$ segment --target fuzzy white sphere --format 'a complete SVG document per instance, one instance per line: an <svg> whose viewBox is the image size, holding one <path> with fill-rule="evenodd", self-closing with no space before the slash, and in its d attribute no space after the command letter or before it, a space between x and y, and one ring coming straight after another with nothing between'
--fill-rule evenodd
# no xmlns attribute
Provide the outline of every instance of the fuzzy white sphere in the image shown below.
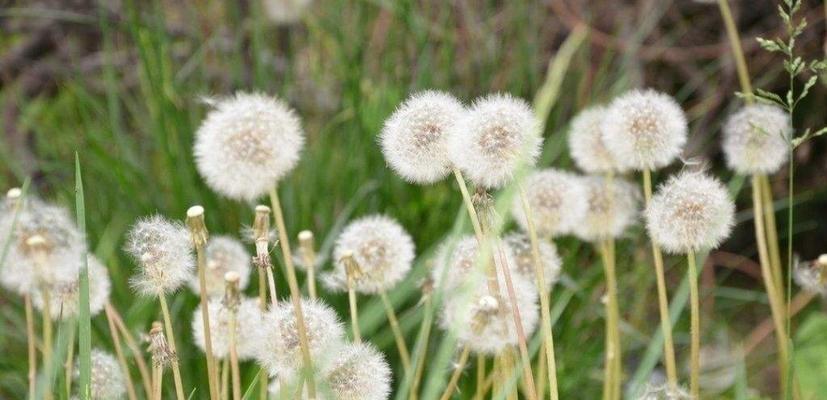
<svg viewBox="0 0 827 400"><path fill-rule="evenodd" d="M530 282L536 282L536 275L533 252L530 239L526 234L514 232L504 237L504 241L512 251L514 256L512 270ZM558 253L555 245L549 241L543 240L539 240L538 246L539 254L539 258L543 269L545 285L545 290L550 291L554 285L559 279L561 273L562 261Z"/></svg>
<svg viewBox="0 0 827 400"><path fill-rule="evenodd" d="M255 331L262 321L263 313L259 307L257 299L243 298L239 304L236 313L236 349L240 360L253 359L257 353L258 342L257 344ZM210 321L210 327L212 350L215 357L222 359L229 357L230 339L230 321L231 311L224 303L223 299L213 298L208 303L208 309ZM206 344L200 305L194 312L192 322L193 337L198 348L205 352Z"/></svg>
<svg viewBox="0 0 827 400"><path fill-rule="evenodd" d="M223 296L226 288L224 277L226 273L231 272L237 273L239 277L239 290L243 291L249 283L252 257L241 242L229 236L215 236L210 238L205 249L206 253L205 285L207 295L211 297ZM189 280L188 285L195 294L200 294L200 285L197 270Z"/></svg>
<svg viewBox="0 0 827 400"><path fill-rule="evenodd" d="M95 348L91 352L91 373L90 392L92 400L111 400L122 399L126 393L126 380L122 370L117 360L114 356L103 350ZM80 369L78 360L75 364L74 374L75 379L79 379L79 373Z"/></svg>
<svg viewBox="0 0 827 400"><path fill-rule="evenodd" d="M331 400L387 400L391 392L391 370L382 353L369 344L363 343L361 344L348 344L341 346L333 357L330 364L322 370L323 379L322 392L328 389L332 395Z"/></svg>
<svg viewBox="0 0 827 400"><path fill-rule="evenodd" d="M189 232L181 223L170 221L160 216L153 216L138 221L131 229L128 234L125 250L134 258L139 267L139 273L131 279L132 285L139 293L152 296L161 295L175 291L189 279L193 273L195 264Z"/></svg>
<svg viewBox="0 0 827 400"><path fill-rule="evenodd" d="M415 254L415 246L410 236L398 222L391 218L381 215L372 215L353 220L342 232L336 242L333 254L334 258L334 270L323 278L326 284L334 290L345 290L347 286L347 272L344 263L340 261L347 252L351 252L360 269L360 275L354 280L354 291L371 294L391 289L405 277L411 269Z"/></svg>
<svg viewBox="0 0 827 400"><path fill-rule="evenodd" d="M208 114L196 133L194 152L197 169L210 187L217 192L233 199L252 201L269 191L276 183L296 166L305 141L300 119L292 109L281 100L261 94L239 93L231 97L219 100Z"/></svg>
<svg viewBox="0 0 827 400"><path fill-rule="evenodd" d="M466 177L475 184L490 189L496 189L502 187L511 180L518 167L522 165L529 167L534 165L539 154L542 143L540 125L532 109L525 101L506 94L493 94L477 100L453 128L448 141L448 154L454 165L461 170Z"/></svg>
<svg viewBox="0 0 827 400"><path fill-rule="evenodd" d="M291 302L284 302L269 310L258 325L255 332L257 345L256 356L257 361L272 374L277 374L281 377L288 380L304 367L299 337L298 325ZM304 299L301 303L310 354L315 366L325 365L330 359L331 353L344 338L344 329L335 311L321 301Z"/></svg>
<svg viewBox="0 0 827 400"><path fill-rule="evenodd" d="M463 115L465 111L464 106L455 98L449 94L438 91L425 91L414 94L401 104L386 122L379 138L383 153L388 164L396 173L409 182L424 184L432 183L443 179L451 170L446 147L450 131Z"/></svg>
<svg viewBox="0 0 827 400"><path fill-rule="evenodd" d="M718 180L703 173L695 172L684 172L672 177L658 189L645 212L647 230L652 240L666 251L672 253L684 253L717 247L729 234L734 222L734 205L727 190Z"/></svg>
<svg viewBox="0 0 827 400"><path fill-rule="evenodd" d="M49 304L50 314L53 320L74 318L79 315L79 297L80 291L78 274L68 279L51 282L46 288L49 293ZM111 289L111 283L107 268L95 257L88 254L87 268L89 288L89 297L90 315L95 316L101 311L109 300ZM32 291L32 302L37 309L44 310L44 300L42 291ZM63 260L62 262L74 264L68 267L79 272L82 264L81 255L71 259Z"/></svg>
<svg viewBox="0 0 827 400"><path fill-rule="evenodd" d="M523 183L524 193L532 215L532 220L537 233L540 237L554 237L570 233L582 219L586 211L587 205L586 200L587 192L585 187L576 175L552 168L537 171L528 176ZM516 195L512 209L512 216L523 231L528 231L528 223L524 210L522 198Z"/></svg>
<svg viewBox="0 0 827 400"><path fill-rule="evenodd" d="M575 227L574 231L575 235L584 240L594 242L606 239L619 237L630 226L636 222L639 212L640 193L637 186L621 178L608 179L598 176L584 177L582 181L587 189L587 195L586 202L588 206L583 219Z"/></svg>
<svg viewBox="0 0 827 400"><path fill-rule="evenodd" d="M492 255L496 255L497 268L504 264L514 269L517 264L512 250L505 241L498 246L495 240L491 240L488 245L489 259L484 261L481 257L481 252L477 240L474 236L467 235L454 240L449 240L442 244L438 250L434 267L431 271L431 277L434 283L434 287L447 293L454 291L469 283L469 279L484 275L484 270L490 263ZM504 283L502 275L499 280ZM502 251L501 258L498 249Z"/></svg>
<svg viewBox="0 0 827 400"><path fill-rule="evenodd" d="M673 388L669 385L665 384L664 385L648 386L643 394L637 400L693 400L692 396L683 388Z"/></svg>
<svg viewBox="0 0 827 400"><path fill-rule="evenodd" d="M686 142L688 129L686 116L676 101L667 95L647 88L647 90L631 90L612 101L607 111L602 124L603 140L620 169L645 170L654 170L664 167L679 157Z"/></svg>
<svg viewBox="0 0 827 400"><path fill-rule="evenodd" d="M608 109L604 106L593 106L582 111L576 115L572 121L568 137L568 144L571 156L578 168L587 173L594 174L605 173L615 171L622 171L603 141L602 124Z"/></svg>
<svg viewBox="0 0 827 400"><path fill-rule="evenodd" d="M784 163L788 161L789 141L792 134L792 128L789 115L779 107L765 104L755 104L746 106L728 118L723 129L724 134L723 149L725 153L728 166L737 172L744 174L771 174L778 171Z"/></svg>
<svg viewBox="0 0 827 400"><path fill-rule="evenodd" d="M262 3L266 16L276 25L289 25L300 22L301 19L308 10L313 1L311 0L263 0Z"/></svg>

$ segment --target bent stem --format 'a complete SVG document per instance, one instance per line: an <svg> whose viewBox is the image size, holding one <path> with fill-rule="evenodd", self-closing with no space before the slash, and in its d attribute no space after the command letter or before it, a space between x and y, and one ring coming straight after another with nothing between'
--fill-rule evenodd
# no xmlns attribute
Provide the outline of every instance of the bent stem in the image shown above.
<svg viewBox="0 0 827 400"><path fill-rule="evenodd" d="M35 389L36 391L37 359L36 340L34 322L34 314L31 297L29 294L24 294L24 301L26 325L27 344L28 354L28 399L34 400L36 396Z"/></svg>
<svg viewBox="0 0 827 400"><path fill-rule="evenodd" d="M690 303L691 323L690 332L691 336L690 367L690 391L692 398L699 399L700 344L700 318L698 278L696 259L694 250L690 249L687 254L688 268L688 274L690 293Z"/></svg>
<svg viewBox="0 0 827 400"><path fill-rule="evenodd" d="M125 325L122 319L115 308L110 303L106 303L105 308L115 325L123 336L125 342L131 351L139 370L145 390L147 396L151 395L152 389L150 371L146 364L141 351L134 338Z"/></svg>
<svg viewBox="0 0 827 400"><path fill-rule="evenodd" d="M137 396L130 372L128 364L126 360L118 331L108 306L104 310L113 345L117 359L123 375L126 380L127 395L129 400L137 400ZM147 382L144 382L147 396L151 393L151 384Z"/></svg>
<svg viewBox="0 0 827 400"><path fill-rule="evenodd" d="M469 358L470 352L470 348L466 345L463 349L459 359L455 367L455 369L450 378L447 386L445 390L441 396L440 395L440 400L449 400L452 396L455 391L463 370Z"/></svg>
<svg viewBox="0 0 827 400"><path fill-rule="evenodd" d="M654 264L656 271L656 276L661 327L664 339L664 358L669 386L673 389L678 389L677 370L675 360L671 321L669 314L668 301L662 253L657 244L650 238ZM652 186L651 171L647 169L643 171L643 181L645 200L647 208L651 201L652 195Z"/></svg>
<svg viewBox="0 0 827 400"><path fill-rule="evenodd" d="M171 361L177 400L182 400L186 399L184 393L177 355L176 341L169 311L166 299L164 294L159 294L159 300L161 305L165 328L168 339L169 347L173 354L176 354Z"/></svg>
<svg viewBox="0 0 827 400"><path fill-rule="evenodd" d="M279 236L279 242L285 267L287 271L287 278L297 324L298 333L302 355L309 400L315 400L316 396L316 392L315 383L313 377L313 367L309 349L308 339L306 329L301 303L301 294L297 281L292 256L292 251L290 247L282 210L276 186L270 189L270 198Z"/></svg>
<svg viewBox="0 0 827 400"><path fill-rule="evenodd" d="M406 375L410 374L411 370L411 364L410 355L407 348L407 345L400 327L398 321L395 311L385 291L381 290L379 294L386 312L396 344L403 367Z"/></svg>

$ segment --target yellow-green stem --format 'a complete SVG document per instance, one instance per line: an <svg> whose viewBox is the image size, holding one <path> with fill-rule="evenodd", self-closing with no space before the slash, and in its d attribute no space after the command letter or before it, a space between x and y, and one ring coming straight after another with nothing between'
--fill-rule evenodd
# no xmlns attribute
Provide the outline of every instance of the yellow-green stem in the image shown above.
<svg viewBox="0 0 827 400"><path fill-rule="evenodd" d="M773 204L773 199L768 177L765 175L759 175L762 193L762 203L765 221L766 237L768 244L768 248L769 258L777 288L777 291L783 299L785 296L784 283L780 253L777 229Z"/></svg>
<svg viewBox="0 0 827 400"><path fill-rule="evenodd" d="M163 372L163 367L160 365L153 365L153 373L152 371L153 379L153 399L158 400L162 400Z"/></svg>
<svg viewBox="0 0 827 400"><path fill-rule="evenodd" d="M34 323L34 314L31 297L29 294L24 294L24 301L26 324L27 343L28 355L28 400L34 400L36 397L37 356L36 343L36 339Z"/></svg>
<svg viewBox="0 0 827 400"><path fill-rule="evenodd" d="M419 389L423 373L424 373L425 362L428 352L430 332L433 321L433 313L428 311L433 307L432 303L433 301L430 294L427 294L424 301L425 317L422 328L422 337L420 345L417 348L415 357L417 360L416 367L412 383L411 384L411 390L409 400L414 400L418 399Z"/></svg>
<svg viewBox="0 0 827 400"><path fill-rule="evenodd" d="M445 390L441 396L440 395L440 400L449 400L452 396L457 386L459 380L462 374L464 368L468 360L470 354L470 350L468 346L464 346L459 359L456 364L455 369L450 378L447 386Z"/></svg>
<svg viewBox="0 0 827 400"><path fill-rule="evenodd" d="M474 400L483 400L483 395L484 383L486 375L485 370L485 356L482 354L478 354L476 364L476 378L477 384L475 390Z"/></svg>
<svg viewBox="0 0 827 400"><path fill-rule="evenodd" d="M206 284L206 271L207 265L204 243L198 242L196 245L197 271L199 283L200 294L201 316L203 326L205 343L205 355L207 366L209 395L211 400L217 400L218 396L218 377L215 365L215 358L213 354L209 312L208 307L208 300Z"/></svg>
<svg viewBox="0 0 827 400"><path fill-rule="evenodd" d="M466 183L462 174L456 167L453 172L459 187L466 208L476 237L481 246L483 242L483 233L480 221L472 200Z"/></svg>
<svg viewBox="0 0 827 400"><path fill-rule="evenodd" d="M230 334L229 341L230 345L229 352L230 367L232 379L232 388L233 400L241 400L241 385L239 364L236 341L236 334L237 316L235 311L231 311L229 321L229 330Z"/></svg>
<svg viewBox="0 0 827 400"><path fill-rule="evenodd" d="M548 370L547 357L544 356L546 352L545 347L545 343L541 341L540 348L540 355L537 359L537 369L535 373L535 379L537 386L537 398L541 399L545 398L546 389L548 384L547 374Z"/></svg>
<svg viewBox="0 0 827 400"><path fill-rule="evenodd" d="M656 276L658 296L658 301L662 332L664 339L664 360L666 368L668 382L671 388L678 389L677 369L676 366L673 341L671 319L669 314L668 301L662 253L658 245L650 238L654 264L656 272ZM643 170L643 178L644 194L646 206L648 206L652 197L652 186L651 171Z"/></svg>
<svg viewBox="0 0 827 400"><path fill-rule="evenodd" d="M265 273L262 267L257 267L258 271L259 291L259 308L264 313L267 309L267 289L265 279ZM259 400L267 400L269 395L268 392L268 377L267 372L264 368L260 368L258 377L259 393Z"/></svg>
<svg viewBox="0 0 827 400"><path fill-rule="evenodd" d="M47 288L41 288L41 295L43 299L42 326L43 346L42 350L43 354L43 364L46 375L46 383L45 393L43 393L43 398L49 400L53 398L52 390L54 367L52 363L53 347L53 332L51 312L51 302L49 293Z"/></svg>
<svg viewBox="0 0 827 400"><path fill-rule="evenodd" d="M752 94L752 89L748 71L739 35L732 13L727 0L718 0L719 7L727 32L736 66L737 73L742 90L745 94ZM747 96L747 103L753 102L751 98Z"/></svg>
<svg viewBox="0 0 827 400"><path fill-rule="evenodd" d="M348 276L347 280L348 292L348 296L350 312L352 333L354 342L358 344L362 342L361 334L358 321L358 309L357 296L355 291L353 287L353 277Z"/></svg>
<svg viewBox="0 0 827 400"><path fill-rule="evenodd" d="M621 387L620 389L621 379L620 363L621 355L619 325L619 317L616 273L614 251L614 242L611 238L599 243L599 249L604 267L606 278L607 293L606 294L606 340L607 346L605 364L604 378L608 380L608 384L604 384L604 397L613 400L620 398Z"/></svg>
<svg viewBox="0 0 827 400"><path fill-rule="evenodd" d="M691 339L690 354L690 393L693 399L699 399L699 382L700 360L700 314L697 263L696 265L695 253L692 249L687 253L688 269L688 275L690 291L690 317L691 321L690 330Z"/></svg>
<svg viewBox="0 0 827 400"><path fill-rule="evenodd" d="M411 370L411 363L410 356L404 336L399 324L393 305L390 301L385 291L381 290L379 294L385 309L391 328L402 364L406 375L410 374Z"/></svg>
<svg viewBox="0 0 827 400"><path fill-rule="evenodd" d="M122 336L126 344L129 348L138 367L145 390L146 395L150 396L152 392L152 382L151 373L143 357L143 354L133 336L126 327L116 309L110 304L110 303L106 303L105 308L112 320Z"/></svg>
<svg viewBox="0 0 827 400"><path fill-rule="evenodd" d="M137 395L127 361L123 349L118 331L108 306L104 310L106 318L116 356L122 373L126 380L127 395L129 400L137 400ZM151 383L148 382L144 382L147 396L151 393Z"/></svg>
<svg viewBox="0 0 827 400"><path fill-rule="evenodd" d="M230 360L225 359L222 364L222 369L221 373L222 377L222 386L221 390L222 394L222 400L229 400L230 380L230 368L228 364Z"/></svg>
<svg viewBox="0 0 827 400"><path fill-rule="evenodd" d="M177 400L182 400L186 399L183 388L183 385L179 368L177 347L170 315L166 299L164 294L160 294L159 298L163 316L166 334L168 338L169 349L175 354L172 361L172 368Z"/></svg>
<svg viewBox="0 0 827 400"><path fill-rule="evenodd" d="M74 360L75 338L76 329L72 329L69 334L68 347L65 364L64 365L64 374L66 398L71 398L72 379L73 377Z"/></svg>

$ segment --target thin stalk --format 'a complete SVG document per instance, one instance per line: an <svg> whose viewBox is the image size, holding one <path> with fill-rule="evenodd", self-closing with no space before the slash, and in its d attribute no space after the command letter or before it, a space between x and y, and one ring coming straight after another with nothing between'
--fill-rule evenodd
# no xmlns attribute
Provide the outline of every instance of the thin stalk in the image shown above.
<svg viewBox="0 0 827 400"><path fill-rule="evenodd" d="M550 303L549 294L546 285L546 281L545 272L542 263L539 248L539 242L533 220L533 214L521 185L519 195L520 195L523 211L526 217L528 230L532 253L532 257L535 271L535 282L539 293L540 301L541 327L541 332L543 336L543 344L544 356L546 360L547 375L543 377L548 379L550 392L550 398L553 400L558 400L558 386L556 374L556 360L550 314Z"/></svg>
<svg viewBox="0 0 827 400"><path fill-rule="evenodd" d="M482 354L478 354L476 364L476 382L477 382L475 390L474 400L483 400L483 395L484 383L486 376L486 365L485 356Z"/></svg>
<svg viewBox="0 0 827 400"><path fill-rule="evenodd" d="M154 364L152 370L153 392L153 400L162 400L163 366L159 364Z"/></svg>
<svg viewBox="0 0 827 400"><path fill-rule="evenodd" d="M737 73L742 90L745 94L752 94L752 89L748 71L738 31L727 0L718 0L719 7L727 32L736 66ZM747 97L747 103L752 102L751 98Z"/></svg>
<svg viewBox="0 0 827 400"><path fill-rule="evenodd" d="M404 336L399 324L395 311L392 304L388 298L385 291L381 290L379 294L385 309L397 347L403 366L406 375L410 374L411 370L411 363L410 356Z"/></svg>
<svg viewBox="0 0 827 400"><path fill-rule="evenodd" d="M663 258L661 251L657 244L650 239L656 275L659 309L661 324L664 340L664 358L666 369L668 382L671 388L678 389L677 371L675 359L671 320L669 314L667 289L666 288ZM651 171L643 170L643 181L645 201L647 208L652 198L652 186Z"/></svg>
<svg viewBox="0 0 827 400"><path fill-rule="evenodd" d="M42 348L43 364L45 369L47 380L46 390L43 396L44 399L49 400L53 398L52 392L52 388L54 368L52 364L53 346L53 329L51 315L51 303L49 294L47 288L41 288L41 293L43 300L42 325L43 346Z"/></svg>
<svg viewBox="0 0 827 400"><path fill-rule="evenodd" d="M215 363L215 359L212 347L212 342L206 285L206 271L207 265L205 250L205 243L201 241L196 241L197 270L199 283L200 293L201 317L203 326L205 343L205 355L207 365L209 394L211 400L217 400L218 396L218 378ZM172 335L170 335L170 339L174 342Z"/></svg>
<svg viewBox="0 0 827 400"><path fill-rule="evenodd" d="M472 225L476 237L481 245L483 241L483 233L480 221L469 192L467 185L461 172L455 168L453 172L457 182Z"/></svg>
<svg viewBox="0 0 827 400"><path fill-rule="evenodd" d="M545 347L545 343L541 343L540 346L541 346L540 351L541 356L538 357L537 363L538 365L535 374L535 379L537 383L537 399L544 399L548 382L547 375L548 368L547 359L544 355L546 351L544 347Z"/></svg>
<svg viewBox="0 0 827 400"><path fill-rule="evenodd" d="M115 351L116 356L123 375L126 378L127 394L129 400L137 400L137 395L129 368L120 339L119 333L108 307L105 307L104 311ZM151 392L151 384L147 382L143 382L147 385L145 388L147 395Z"/></svg>
<svg viewBox="0 0 827 400"><path fill-rule="evenodd" d="M68 342L68 346L66 358L64 365L64 373L65 387L67 399L71 397L71 393L73 373L74 361L75 339L76 329L72 329L69 334Z"/></svg>
<svg viewBox="0 0 827 400"><path fill-rule="evenodd" d="M275 219L284 263L287 271L287 278L296 319L305 373L309 399L315 400L316 396L316 392L315 383L313 377L313 368L310 353L304 317L301 305L300 292L296 278L295 269L293 264L292 255L281 206L276 187L270 189L270 198Z"/></svg>
<svg viewBox="0 0 827 400"><path fill-rule="evenodd" d="M599 243L599 250L604 268L607 289L606 298L606 341L607 345L604 369L604 377L608 382L604 382L604 398L612 400L619 398L621 390L620 385L620 378L619 361L621 352L619 340L619 314L617 306L618 299L617 294L617 283L614 252L614 244L613 240L609 239Z"/></svg>
<svg viewBox="0 0 827 400"><path fill-rule="evenodd" d="M172 361L172 367L177 400L182 400L186 399L184 392L177 356L178 356L175 337L170 315L165 295L161 294L159 298L163 315L165 328L170 350L175 354Z"/></svg>
<svg viewBox="0 0 827 400"><path fill-rule="evenodd" d="M267 311L267 290L265 282L265 273L262 268L258 267L257 266L259 279L259 307L262 313ZM259 400L268 400L268 374L264 368L260 368L258 377L259 393Z"/></svg>
<svg viewBox="0 0 827 400"><path fill-rule="evenodd" d="M793 243L794 233L793 229L794 215L794 146L790 143L788 155L789 164L788 173L788 193L787 254L787 265L788 271L785 315L786 323L784 332L785 344L789 343L790 326L792 281L793 259ZM785 376L784 380L789 383L787 390L784 391L785 399L791 391L793 399L797 400L802 397L792 368L783 371ZM792 355L789 350L786 357L788 364L792 362L790 358ZM794 77L790 76L790 88L793 88L793 83ZM794 105L790 112L791 117L794 111Z"/></svg>
<svg viewBox="0 0 827 400"><path fill-rule="evenodd" d="M418 400L419 389L424 371L426 357L427 357L431 327L433 323L433 301L430 294L425 294L424 299L425 317L421 328L422 330L420 334L422 339L415 351L414 358L416 361L416 366L415 371L411 385L411 390L409 400Z"/></svg>
<svg viewBox="0 0 827 400"><path fill-rule="evenodd" d="M36 396L37 357L36 340L34 322L34 314L31 297L29 294L24 294L24 298L26 326L28 357L28 383L29 385L28 400L34 400Z"/></svg>
<svg viewBox="0 0 827 400"><path fill-rule="evenodd" d="M271 302L274 307L277 302L277 293L275 284L273 268L269 267L266 271L267 280L268 284L268 289L270 293Z"/></svg>
<svg viewBox="0 0 827 400"><path fill-rule="evenodd" d="M263 268L258 268L259 295L260 305L262 311L266 311L267 307L267 282L266 273Z"/></svg>
<svg viewBox="0 0 827 400"><path fill-rule="evenodd" d="M764 217L770 264L774 275L774 279L777 285L777 292L783 295L785 293L784 286L784 278L780 256L780 252L773 200L768 177L760 174L759 178L762 195L762 202Z"/></svg>
<svg viewBox="0 0 827 400"><path fill-rule="evenodd" d="M229 376L230 374L229 360L225 359L222 363L221 372L222 378L222 386L221 390L222 394L222 400L229 400L230 380Z"/></svg>
<svg viewBox="0 0 827 400"><path fill-rule="evenodd" d="M123 335L124 341L127 345L132 353L138 367L147 396L151 395L152 391L150 371L143 357L141 350L136 341L131 333L126 327L122 319L115 308L110 303L106 303L105 308L120 332Z"/></svg>
<svg viewBox="0 0 827 400"><path fill-rule="evenodd" d="M300 253L307 272L307 282L308 292L311 299L316 299L317 295L315 277L315 270L316 256L314 246L314 236L312 232L308 230L298 233L298 238L300 246Z"/></svg>
<svg viewBox="0 0 827 400"><path fill-rule="evenodd" d="M440 397L440 400L449 400L452 396L456 389L459 380L462 374L464 368L468 360L470 353L470 349L468 346L464 346L459 359L455 367L455 369L450 378L447 386L445 390Z"/></svg>
<svg viewBox="0 0 827 400"><path fill-rule="evenodd" d="M232 386L233 400L241 400L241 385L239 363L236 342L236 334L237 316L235 311L231 311L229 320L230 344L229 353L231 376L232 374Z"/></svg>
<svg viewBox="0 0 827 400"><path fill-rule="evenodd" d="M353 337L354 342L358 344L362 342L361 334L358 321L358 309L357 296L353 287L353 278L348 274L347 282L348 290L348 296Z"/></svg>
<svg viewBox="0 0 827 400"><path fill-rule="evenodd" d="M689 287L690 289L690 305L691 323L690 332L691 336L690 357L690 393L693 399L699 399L699 382L700 360L700 307L698 283L698 277L696 259L694 250L689 250L687 254Z"/></svg>

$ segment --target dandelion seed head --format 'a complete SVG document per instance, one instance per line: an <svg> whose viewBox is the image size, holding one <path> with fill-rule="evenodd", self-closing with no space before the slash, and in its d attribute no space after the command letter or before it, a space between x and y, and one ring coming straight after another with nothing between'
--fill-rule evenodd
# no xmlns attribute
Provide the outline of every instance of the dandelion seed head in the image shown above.
<svg viewBox="0 0 827 400"><path fill-rule="evenodd" d="M237 273L239 278L239 290L243 291L249 283L251 267L251 256L242 244L237 240L229 236L215 236L210 238L205 249L206 253L205 286L207 295L211 297L222 296L225 291L225 284L224 277L226 273L231 272ZM189 279L188 284L191 290L196 294L200 293L200 285L197 271Z"/></svg>
<svg viewBox="0 0 827 400"><path fill-rule="evenodd" d="M637 400L691 400L692 396L683 388L673 388L668 385L659 385L655 386L649 385L644 392Z"/></svg>
<svg viewBox="0 0 827 400"><path fill-rule="evenodd" d="M453 128L448 140L448 155L454 166L460 169L468 179L477 185L490 189L500 188L511 180L518 167L522 165L529 167L533 166L539 154L542 141L540 125L531 108L525 101L506 94L492 94L476 101Z"/></svg>
<svg viewBox="0 0 827 400"><path fill-rule="evenodd" d="M96 400L113 400L123 398L126 393L126 381L121 368L115 357L103 350L95 348L91 352L91 380L90 385L91 399ZM75 364L74 374L75 379L79 379L80 369L79 360Z"/></svg>
<svg viewBox="0 0 827 400"><path fill-rule="evenodd" d="M369 344L363 343L361 344L348 344L340 346L330 363L322 371L324 382L337 400L382 400L387 399L391 391L391 370L382 353Z"/></svg>
<svg viewBox="0 0 827 400"><path fill-rule="evenodd" d="M457 289L464 284L468 282L469 278L484 272L485 264L481 259L480 250L477 240L474 236L467 235L454 240L449 240L442 244L437 252L435 265L431 272L431 277L434 287L449 293ZM513 268L516 264L514 253L507 243L503 243L500 247L505 264ZM495 242L490 241L490 251L494 251Z"/></svg>
<svg viewBox="0 0 827 400"><path fill-rule="evenodd" d="M266 15L275 25L291 25L300 22L303 16L305 15L312 4L313 0L264 0L262 3Z"/></svg>
<svg viewBox="0 0 827 400"><path fill-rule="evenodd" d="M746 174L771 174L778 171L788 159L788 142L792 134L792 128L788 114L779 107L765 104L754 104L745 106L727 119L723 129L724 135L723 148L729 167L739 173Z"/></svg>
<svg viewBox="0 0 827 400"><path fill-rule="evenodd" d="M602 124L607 111L606 106L593 106L582 111L572 120L568 138L568 143L571 156L578 168L587 173L595 174L619 171L619 167L603 141Z"/></svg>
<svg viewBox="0 0 827 400"><path fill-rule="evenodd" d="M281 100L261 94L238 93L233 96L216 102L214 109L209 112L196 133L194 150L196 166L208 185L217 192L232 199L252 201L264 194L296 166L304 143L304 136L299 118L291 108Z"/></svg>
<svg viewBox="0 0 827 400"><path fill-rule="evenodd" d="M334 289L342 290L346 289L347 273L344 263L340 261L348 251L352 252L353 257L360 270L360 274L354 281L354 290L364 293L375 293L392 288L406 276L410 270L415 256L415 246L410 236L398 222L391 218L381 215L372 215L354 220L344 229L338 238L334 250L334 270L324 278L327 285Z"/></svg>
<svg viewBox="0 0 827 400"><path fill-rule="evenodd" d="M240 360L252 359L256 356L258 344L257 337L254 332L261 323L263 314L259 307L257 299L245 298L240 302L236 311L236 349ZM227 358L229 354L230 342L230 316L231 311L221 298L213 298L208 303L212 351L214 356L221 359ZM205 339L200 305L193 314L192 325L193 337L198 348L205 352Z"/></svg>
<svg viewBox="0 0 827 400"><path fill-rule="evenodd" d="M528 281L535 281L536 274L533 253L530 238L524 234L515 232L506 236L504 240L513 253L514 257L512 265L513 271L520 275ZM543 270L546 291L550 291L554 285L559 279L562 265L562 261L557 251L556 246L549 241L540 240L538 243L539 257Z"/></svg>
<svg viewBox="0 0 827 400"><path fill-rule="evenodd" d="M803 261L796 260L793 272L793 276L795 281L802 289L811 293L820 294L827 297L827 255L822 255L814 261Z"/></svg>
<svg viewBox="0 0 827 400"><path fill-rule="evenodd" d="M594 242L606 239L619 237L630 226L636 222L639 212L640 193L637 186L621 178L608 179L598 176L584 177L582 181L586 188L587 194L587 208L583 219L575 225L574 234L586 241Z"/></svg>
<svg viewBox="0 0 827 400"><path fill-rule="evenodd" d="M537 171L528 176L523 183L523 192L532 214L532 220L537 233L540 237L553 237L570 233L582 219L586 211L587 205L583 200L587 197L587 192L585 187L576 175L566 172L550 168ZM528 222L524 211L523 202L521 196L516 196L512 209L512 214L519 227L524 231L528 231Z"/></svg>
<svg viewBox="0 0 827 400"><path fill-rule="evenodd" d="M175 291L189 279L193 273L195 263L192 251L192 245L188 230L180 223L170 221L160 216L153 216L138 221L131 229L128 234L125 249L135 260L140 268L138 274L132 278L131 282L134 288L141 294L155 296Z"/></svg>
<svg viewBox="0 0 827 400"><path fill-rule="evenodd" d="M651 238L666 251L672 253L684 253L717 247L729 234L734 223L734 202L730 199L727 189L716 179L700 172L683 172L672 177L660 187L647 208L645 213L647 229Z"/></svg>
<svg viewBox="0 0 827 400"><path fill-rule="evenodd" d="M45 288L49 295L49 308L52 319L56 320L61 319L65 320L79 316L79 279L78 274L70 277L63 277L48 284ZM95 316L101 311L109 300L111 289L111 283L107 268L94 256L88 255L87 261L89 289L89 299L90 315ZM81 255L79 254L75 257L59 261L72 265L64 268L79 271L82 266ZM44 300L42 291L38 290L32 292L32 302L37 309L44 310Z"/></svg>
<svg viewBox="0 0 827 400"><path fill-rule="evenodd" d="M451 170L446 147L450 131L463 115L465 111L464 106L450 94L438 91L425 91L414 94L401 104L386 122L379 138L383 153L388 164L394 171L407 181L422 184L432 183L443 179Z"/></svg>
<svg viewBox="0 0 827 400"><path fill-rule="evenodd" d="M654 170L668 165L680 155L687 139L688 126L684 112L673 98L667 95L650 89L629 91L612 101L607 110L602 125L603 141L620 169L645 170Z"/></svg>

